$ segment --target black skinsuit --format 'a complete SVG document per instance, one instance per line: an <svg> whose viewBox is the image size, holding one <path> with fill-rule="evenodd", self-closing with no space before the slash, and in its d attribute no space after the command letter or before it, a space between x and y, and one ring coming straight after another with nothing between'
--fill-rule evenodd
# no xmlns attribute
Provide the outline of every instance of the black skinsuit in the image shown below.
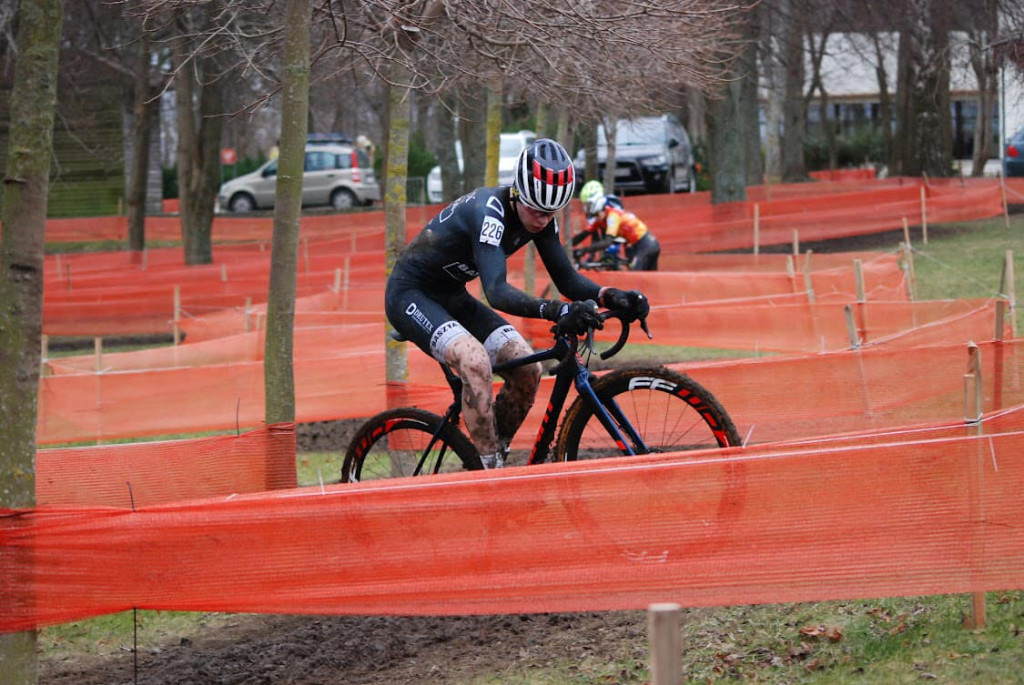
<svg viewBox="0 0 1024 685"><path fill-rule="evenodd" d="M549 274L560 292L572 300L598 299L601 287L576 272L560 244L557 226L553 219L540 233L532 234L524 228L510 199L510 186L481 188L458 199L435 216L399 257L387 284L385 299L386 315L397 331L436 358L458 328L457 322L483 343L497 329L510 326L505 320L466 291L466 284L479 276L488 302L494 308L513 315L536 318L550 318L555 302L533 297L506 283L506 258L532 240Z"/></svg>

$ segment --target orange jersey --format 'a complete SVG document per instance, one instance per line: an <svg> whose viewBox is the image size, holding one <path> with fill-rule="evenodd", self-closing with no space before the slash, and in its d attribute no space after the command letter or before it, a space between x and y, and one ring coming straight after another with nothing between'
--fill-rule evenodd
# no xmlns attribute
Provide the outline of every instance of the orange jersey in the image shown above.
<svg viewBox="0 0 1024 685"><path fill-rule="evenodd" d="M605 209L606 215L604 222L606 236L625 238L627 245L634 245L647 234L648 230L644 222L630 212L610 206Z"/></svg>

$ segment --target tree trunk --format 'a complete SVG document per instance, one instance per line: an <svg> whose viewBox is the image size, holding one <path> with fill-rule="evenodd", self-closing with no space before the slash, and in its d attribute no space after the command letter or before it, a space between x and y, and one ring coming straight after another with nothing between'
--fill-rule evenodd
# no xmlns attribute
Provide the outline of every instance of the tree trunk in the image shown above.
<svg viewBox="0 0 1024 685"><path fill-rule="evenodd" d="M397 63L392 68L388 113L388 139L386 164L387 170L384 200L386 227L386 278L390 277L397 259L406 244L406 179L408 171L409 134L410 124L410 104L405 85L410 80L406 68ZM385 329L386 357L386 381L391 382L405 382L408 378L408 364L405 344L392 339L393 329L389 322ZM463 144L464 155L466 151L466 140Z"/></svg>
<svg viewBox="0 0 1024 685"><path fill-rule="evenodd" d="M441 106L436 109L438 150L437 155L441 171L442 187L442 201L447 204L455 200L463 194L463 174L459 167L455 149L456 131L456 126L453 114L454 102L450 96L445 95Z"/></svg>
<svg viewBox="0 0 1024 685"><path fill-rule="evenodd" d="M883 135L883 158L887 166L891 169L895 168L895 154L892 121L892 101L888 88L888 75L885 65L885 57L878 34L874 33L872 37L876 58L876 66L875 70L879 91L879 117Z"/></svg>
<svg viewBox="0 0 1024 685"><path fill-rule="evenodd" d="M500 147L500 135L502 127L503 103L503 87L501 75L496 75L489 85L487 105L486 126L487 135L486 154L486 164L485 185L489 187L498 186Z"/></svg>
<svg viewBox="0 0 1024 685"><path fill-rule="evenodd" d="M767 95L767 102L765 106L766 131L765 136L765 174L771 182L780 182L782 177L782 157L781 140L783 128L785 94L784 66L779 54L780 34L784 22L777 12L773 11L761 12L762 34L761 38L762 48L762 67Z"/></svg>
<svg viewBox="0 0 1024 685"><path fill-rule="evenodd" d="M293 335L305 148L309 105L311 0L287 0L285 8L285 35L282 88L282 124L274 214L271 269L269 283L264 363L265 385L265 417L268 424L295 421L295 402L293 360Z"/></svg>
<svg viewBox="0 0 1024 685"><path fill-rule="evenodd" d="M145 249L145 222L149 181L149 167L151 128L151 110L156 103L150 101L149 82L150 51L147 39L144 35L139 40L139 53L135 77L133 101L132 155L130 169L127 205L129 232L129 249L137 254Z"/></svg>
<svg viewBox="0 0 1024 685"><path fill-rule="evenodd" d="M986 11L980 21L988 24L971 32L972 40L969 44L970 62L978 83L978 110L976 122L972 160L972 176L983 177L985 164L993 155L993 121L998 91L998 63L991 47L997 28L995 24L996 13L992 3L987 3Z"/></svg>
<svg viewBox="0 0 1024 685"><path fill-rule="evenodd" d="M948 177L951 171L952 124L949 103L950 63L948 35L951 9L948 0L909 0L909 8L900 37L899 66L899 114L898 129L900 173L911 176L926 174L933 177Z"/></svg>
<svg viewBox="0 0 1024 685"><path fill-rule="evenodd" d="M210 81L200 86L196 76L197 71L201 72L205 58L198 54L193 55L183 36L179 34L179 41L175 47L175 66L177 70L175 78L176 111L178 128L178 153L177 157L181 222L185 264L192 265L212 263L211 229L217 190L219 183L219 154L222 126L222 91L226 78ZM189 17L184 13L179 16L181 34L187 35ZM204 11L213 12L213 8L206 6Z"/></svg>
<svg viewBox="0 0 1024 685"><path fill-rule="evenodd" d="M710 152L712 177L711 200L712 204L741 201L746 200L746 126L740 110L740 93L742 86L740 81L732 80L723 86L720 96L709 102L707 123L710 137Z"/></svg>
<svg viewBox="0 0 1024 685"><path fill-rule="evenodd" d="M602 118L602 124L605 132L606 146L606 156L604 176L602 180L603 188L606 195L615 193L614 185L617 162L617 120L615 116L609 117L606 116Z"/></svg>
<svg viewBox="0 0 1024 685"><path fill-rule="evenodd" d="M17 19L17 57L10 107L7 169L5 179L0 244L0 430L0 507L15 509L30 508L35 504L35 455L43 297L44 244L62 18L61 0L37 0L19 4ZM33 685L38 681L35 631L0 634L0 682ZM0 567L26 567L26 547L0 548ZM26 577L0 573L0 612L9 596L8 584L29 582Z"/></svg>
<svg viewBox="0 0 1024 685"><path fill-rule="evenodd" d="M786 27L783 45L785 67L785 96L782 153L783 182L800 182L807 178L804 151L806 128L804 109L803 89L805 77L803 37L803 11L804 0L785 0L791 20Z"/></svg>
<svg viewBox="0 0 1024 685"><path fill-rule="evenodd" d="M742 77L739 92L739 114L744 123L745 167L746 185L758 185L763 182L764 168L761 151L761 146L758 93L758 19L763 10L760 6L756 6L743 15L748 42L739 60Z"/></svg>
<svg viewBox="0 0 1024 685"><path fill-rule="evenodd" d="M459 124L459 136L461 140L464 164L463 175L465 192L485 185L486 163L486 92L475 87L465 89L462 95Z"/></svg>

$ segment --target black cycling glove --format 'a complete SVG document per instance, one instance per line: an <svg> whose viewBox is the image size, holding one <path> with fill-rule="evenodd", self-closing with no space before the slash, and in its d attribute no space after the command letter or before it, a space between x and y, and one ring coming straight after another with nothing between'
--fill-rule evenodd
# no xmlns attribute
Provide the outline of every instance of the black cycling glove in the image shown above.
<svg viewBox="0 0 1024 685"><path fill-rule="evenodd" d="M591 328L599 329L603 328L603 322L599 314L597 303L592 300L576 301L570 303L553 300L546 300L543 306L542 314L545 318L556 322L559 327L571 333L582 334Z"/></svg>
<svg viewBox="0 0 1024 685"><path fill-rule="evenodd" d="M649 301L639 290L625 291L609 287L604 290L601 298L603 304L607 309L625 314L632 319L642 319L648 316L650 309Z"/></svg>

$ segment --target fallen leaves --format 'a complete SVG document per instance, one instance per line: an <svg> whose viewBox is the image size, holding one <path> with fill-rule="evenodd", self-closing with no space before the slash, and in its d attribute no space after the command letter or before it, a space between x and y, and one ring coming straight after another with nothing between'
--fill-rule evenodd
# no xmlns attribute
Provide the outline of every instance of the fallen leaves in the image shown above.
<svg viewBox="0 0 1024 685"><path fill-rule="evenodd" d="M821 625L807 626L800 628L799 633L807 637L818 638L824 638L831 642L840 642L843 638L843 633L838 627L825 625Z"/></svg>

